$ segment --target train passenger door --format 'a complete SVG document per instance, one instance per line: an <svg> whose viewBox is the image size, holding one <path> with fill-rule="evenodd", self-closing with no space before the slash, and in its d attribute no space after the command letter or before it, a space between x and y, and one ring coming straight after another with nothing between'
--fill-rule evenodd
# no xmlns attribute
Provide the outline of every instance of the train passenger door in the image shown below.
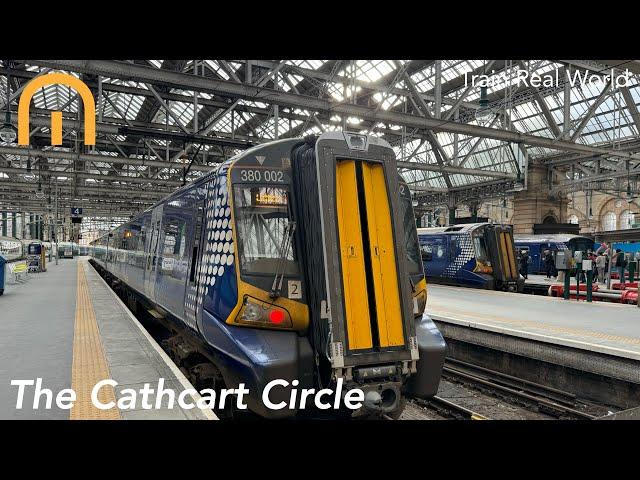
<svg viewBox="0 0 640 480"><path fill-rule="evenodd" d="M374 348L385 348L404 345L404 336L397 270L392 231L392 222L383 165L361 161L344 160L337 163L336 174L336 199L344 297L345 315L349 350L366 350Z"/></svg>
<svg viewBox="0 0 640 480"><path fill-rule="evenodd" d="M150 299L155 300L155 287L157 275L157 267L158 253L162 223L163 206L159 205L152 211L151 218L151 223L150 234L147 239L148 247L146 250L146 257L144 283L145 292Z"/></svg>
<svg viewBox="0 0 640 480"><path fill-rule="evenodd" d="M197 308L198 304L197 300L202 293L199 290L200 284L198 272L199 272L202 254L201 250L204 213L204 199L196 194L194 231L193 236L193 242L191 246L191 253L188 272L189 272L185 294L185 315L187 322L191 324L192 328L198 330L201 323L201 309Z"/></svg>

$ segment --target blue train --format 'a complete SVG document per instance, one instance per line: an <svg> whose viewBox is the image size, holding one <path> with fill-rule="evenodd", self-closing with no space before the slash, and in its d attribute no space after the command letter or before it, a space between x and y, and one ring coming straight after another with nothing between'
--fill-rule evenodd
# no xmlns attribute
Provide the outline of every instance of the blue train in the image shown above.
<svg viewBox="0 0 640 480"><path fill-rule="evenodd" d="M447 227L419 228L418 233L426 278L437 283L510 291L523 291L524 280L519 274L516 259L511 226L486 223L481 223L452 225Z"/></svg>
<svg viewBox="0 0 640 480"><path fill-rule="evenodd" d="M389 145L377 137L334 132L315 137L281 140L254 147L228 160L206 176L182 188L91 244L92 265L119 291L132 309L145 308L174 334L164 342L178 364L198 388L235 388L242 382L250 391L247 405L254 413L271 418L295 415L297 410L267 410L261 400L261 391L273 379L299 380L299 388L333 388L341 378L347 387L361 388L366 396L362 414L399 416L407 394L425 398L436 394L444 360L445 342L429 317L423 314L426 292L410 195L398 179L394 153ZM273 401L287 401L292 390L286 386Z"/></svg>
<svg viewBox="0 0 640 480"><path fill-rule="evenodd" d="M592 238L585 236L570 234L547 234L529 235L519 234L514 236L515 246L518 252L527 251L531 260L528 269L528 273L537 274L544 274L546 270L543 259L543 252L547 249L554 253L560 250L570 250L572 254L576 251L581 251L586 252L590 250L595 252L600 244L595 244Z"/></svg>
<svg viewBox="0 0 640 480"><path fill-rule="evenodd" d="M611 247L615 250L619 249L626 253L632 254L632 256L636 257L640 256L640 242L614 242ZM600 247L600 243L596 243L594 247L594 252Z"/></svg>

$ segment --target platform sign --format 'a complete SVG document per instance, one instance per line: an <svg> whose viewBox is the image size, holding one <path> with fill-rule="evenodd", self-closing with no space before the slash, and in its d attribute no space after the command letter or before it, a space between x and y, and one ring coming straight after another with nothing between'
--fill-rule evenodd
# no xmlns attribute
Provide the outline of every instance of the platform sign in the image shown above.
<svg viewBox="0 0 640 480"><path fill-rule="evenodd" d="M71 207L71 215L74 216L82 216L83 210L82 208L76 207Z"/></svg>

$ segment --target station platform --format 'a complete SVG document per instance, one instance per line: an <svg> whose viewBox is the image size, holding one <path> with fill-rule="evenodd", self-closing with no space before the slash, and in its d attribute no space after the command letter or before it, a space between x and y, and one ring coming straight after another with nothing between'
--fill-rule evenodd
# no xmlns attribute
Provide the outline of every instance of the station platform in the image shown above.
<svg viewBox="0 0 640 480"><path fill-rule="evenodd" d="M545 275L529 274L527 279L525 279L525 292L530 293L535 293L543 295L547 295L550 287L553 285L564 285L564 281L558 281L556 277L547 278ZM575 277L570 277L570 284L573 286L577 285ZM607 283L594 282L594 286L596 283L601 288L606 288ZM611 285L612 289L620 281L616 279L612 279ZM582 286L586 282L581 282Z"/></svg>
<svg viewBox="0 0 640 480"><path fill-rule="evenodd" d="M547 342L573 346L640 361L640 310L637 306L601 302L567 301L557 298L521 295L512 293L453 287L430 284L428 290L427 312L435 319L475 326L489 330L499 331L523 337L543 340Z"/></svg>
<svg viewBox="0 0 640 480"><path fill-rule="evenodd" d="M139 400L133 408L99 410L91 401L91 391L97 382L110 378L118 383L115 387L107 386L101 388L98 397L102 403L118 400L124 388L138 391L147 383L156 391L160 379L164 379L164 389L174 389L176 394L193 387L180 371L88 262L86 256L72 259L60 259L57 266L53 261L47 265L47 272L34 274L29 281L21 284L8 284L0 301L0 419L123 419L127 420L144 419L217 419L210 409L182 409L175 401L173 408L169 409L167 395L161 399L162 408L144 409ZM16 409L18 387L10 384L12 380L36 380L41 379L42 388L51 390L53 399L51 408L46 408L46 395L41 395L39 407L33 408L35 386L26 386L22 408ZM71 409L61 409L56 403L56 393L71 387L78 396ZM200 397L195 394L191 398L195 403ZM152 394L149 398L153 405L156 397Z"/></svg>
<svg viewBox="0 0 640 480"><path fill-rule="evenodd" d="M576 379L584 384L586 372L600 379L598 384L594 379L593 385L601 385L601 379L614 379L624 383L627 392L640 388L640 310L637 306L602 302L567 301L557 298L429 284L426 312L431 316L448 343L448 355L452 354L449 347L464 355L480 356L492 351L492 362L497 362L507 369L514 367L516 358L529 360L520 362L523 369L536 370L535 380L546 383L545 375L564 376L567 371L582 372ZM532 365L529 359L556 366L553 372Z"/></svg>

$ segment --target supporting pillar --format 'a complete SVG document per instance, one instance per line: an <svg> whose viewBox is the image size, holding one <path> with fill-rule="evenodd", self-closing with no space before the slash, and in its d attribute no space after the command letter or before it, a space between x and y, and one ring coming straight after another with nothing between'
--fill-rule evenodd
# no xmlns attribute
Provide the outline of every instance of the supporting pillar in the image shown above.
<svg viewBox="0 0 640 480"><path fill-rule="evenodd" d="M26 214L25 212L21 212L20 217L20 234L19 238L24 239L25 239L26 233Z"/></svg>
<svg viewBox="0 0 640 480"><path fill-rule="evenodd" d="M7 225L8 221L7 212L3 212L2 215L2 236L7 236Z"/></svg>
<svg viewBox="0 0 640 480"><path fill-rule="evenodd" d="M546 166L538 163L530 162L528 168L526 189L515 193L513 203L513 214L512 221L515 234L529 234L534 233L533 228L535 224L548 223L565 223L567 219L567 208L568 200L563 196L556 198L549 198L550 188L559 180L556 173L549 179L549 172Z"/></svg>

